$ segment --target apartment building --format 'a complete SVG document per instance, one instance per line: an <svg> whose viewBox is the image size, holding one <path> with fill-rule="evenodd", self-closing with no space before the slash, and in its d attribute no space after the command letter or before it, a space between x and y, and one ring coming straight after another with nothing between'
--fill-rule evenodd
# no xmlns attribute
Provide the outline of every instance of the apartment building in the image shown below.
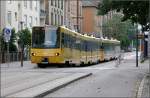
<svg viewBox="0 0 150 98"><path fill-rule="evenodd" d="M102 37L102 29L101 25L102 27L102 22L103 16L98 15L98 11L97 4L99 4L93 1L82 1L83 18L83 32L89 34L89 35L93 35L97 37Z"/></svg>
<svg viewBox="0 0 150 98"><path fill-rule="evenodd" d="M17 29L15 30L17 31L21 29L21 23L23 28L29 28L31 31L32 26L35 26L40 24L40 20L39 13L40 9L39 4L41 3L37 0L22 0L18 1L12 0L5 0L7 1L2 1L1 4L2 11L1 12L1 28L8 27Z"/></svg>
<svg viewBox="0 0 150 98"><path fill-rule="evenodd" d="M6 11L5 3L4 2L6 1L2 1L0 0L0 29L1 31L3 27L4 29L5 19L5 9Z"/></svg>
<svg viewBox="0 0 150 98"><path fill-rule="evenodd" d="M40 25L46 25L44 24L48 25L52 25L55 26L64 25L64 0L40 0L40 9L41 7L40 12Z"/></svg>
<svg viewBox="0 0 150 98"><path fill-rule="evenodd" d="M65 18L65 23L64 23L68 28L72 29L81 33L82 31L82 17L83 19L82 14L82 4L81 0L65 0L65 16L64 14Z"/></svg>
<svg viewBox="0 0 150 98"><path fill-rule="evenodd" d="M82 26L81 28L82 24L82 19L79 17L82 17L82 4L81 0L40 0L40 25L46 25L44 24L48 25L57 26L64 25L69 28L73 30L76 30L77 28L77 24L79 29L81 32ZM78 15L77 13L77 4L78 6ZM78 16L78 19L77 17Z"/></svg>

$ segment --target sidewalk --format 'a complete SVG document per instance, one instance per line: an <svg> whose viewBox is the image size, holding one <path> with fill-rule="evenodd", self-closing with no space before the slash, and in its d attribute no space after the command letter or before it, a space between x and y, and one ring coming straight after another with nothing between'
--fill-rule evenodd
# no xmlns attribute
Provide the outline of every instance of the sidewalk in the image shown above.
<svg viewBox="0 0 150 98"><path fill-rule="evenodd" d="M149 72L147 73L146 73L140 84L137 95L137 98L150 98L150 72ZM148 64L149 65L149 61L147 59L144 63L144 64ZM148 68L148 70L149 70L149 69ZM149 66L149 67L150 67L150 66Z"/></svg>
<svg viewBox="0 0 150 98"><path fill-rule="evenodd" d="M0 66L1 70L0 69L1 75L1 83L0 81L1 89L1 96L4 97L16 98L27 97L31 97L35 98L36 97L40 98L47 94L63 87L73 82L78 80L89 76L93 74L92 73L84 72L86 73L80 72L62 72L64 71L56 72L55 71L48 69L33 69L38 66L35 65L37 64L31 64L31 62L29 61L24 61L24 65L25 66L21 67L20 62L13 62L9 63L9 65L6 63L1 64Z"/></svg>
<svg viewBox="0 0 150 98"><path fill-rule="evenodd" d="M31 61L23 61L23 67L21 67L21 61L15 61L17 62L4 63L0 64L0 68L20 68L27 69L36 67L36 64L32 64Z"/></svg>
<svg viewBox="0 0 150 98"><path fill-rule="evenodd" d="M144 98L150 98L150 93L149 95L150 91L150 75L147 75L145 78L144 84L141 97Z"/></svg>

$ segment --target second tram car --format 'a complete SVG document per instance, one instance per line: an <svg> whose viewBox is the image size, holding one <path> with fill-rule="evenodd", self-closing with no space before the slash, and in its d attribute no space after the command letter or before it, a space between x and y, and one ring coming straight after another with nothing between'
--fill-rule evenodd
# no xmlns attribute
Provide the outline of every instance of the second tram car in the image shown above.
<svg viewBox="0 0 150 98"><path fill-rule="evenodd" d="M46 26L37 26L32 28L32 39L31 58L31 62L33 63L37 63L38 67L46 67L47 64L57 64L61 66L62 65L68 65L68 66L72 64L79 65L89 64L96 63L107 60L115 59L119 54L120 50L120 41L114 40L110 40L106 39L96 38L92 36L83 35L74 31L71 30L63 26L58 27Z"/></svg>

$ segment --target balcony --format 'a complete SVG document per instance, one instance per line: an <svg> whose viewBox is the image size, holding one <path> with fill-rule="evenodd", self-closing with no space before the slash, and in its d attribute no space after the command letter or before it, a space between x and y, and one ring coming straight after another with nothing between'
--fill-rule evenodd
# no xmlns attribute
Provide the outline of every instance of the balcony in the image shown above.
<svg viewBox="0 0 150 98"><path fill-rule="evenodd" d="M46 11L44 9L40 9L40 18L46 18Z"/></svg>

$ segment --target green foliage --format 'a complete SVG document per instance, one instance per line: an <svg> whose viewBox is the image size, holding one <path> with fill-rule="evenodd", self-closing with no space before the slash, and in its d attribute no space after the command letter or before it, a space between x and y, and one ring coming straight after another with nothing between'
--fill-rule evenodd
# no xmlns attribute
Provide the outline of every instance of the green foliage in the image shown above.
<svg viewBox="0 0 150 98"><path fill-rule="evenodd" d="M17 38L16 40L16 35L14 27L11 32L12 32L9 44L9 49L10 53L12 51L17 51L16 43L15 45ZM4 36L3 32L3 30L0 35L1 47L1 51L6 51L7 49L7 43L4 41L3 34Z"/></svg>
<svg viewBox="0 0 150 98"><path fill-rule="evenodd" d="M150 4L149 0L103 0L102 3L100 3L98 7L99 9L99 13L100 15L104 15L108 13L108 12L112 10L116 10L118 12L122 12L124 15L122 19L122 21L125 21L129 19L132 20L133 23L138 23L146 27L144 28L146 29L150 28L149 25L146 24L149 23L150 19L149 14L149 9L150 5L149 2Z"/></svg>
<svg viewBox="0 0 150 98"><path fill-rule="evenodd" d="M18 34L19 39L18 40L19 45L24 46L30 46L31 44L31 33L27 27L26 29L19 31Z"/></svg>
<svg viewBox="0 0 150 98"><path fill-rule="evenodd" d="M132 21L129 21L121 22L122 15L120 14L114 14L112 18L113 19L111 19L106 22L104 22L102 28L103 26L102 30L103 28L102 32L103 30L103 36L110 38L112 38L110 37L116 38L116 39L121 41L121 48L123 49L127 49L130 44L131 44L131 39L132 41L135 37L135 29L131 22Z"/></svg>

